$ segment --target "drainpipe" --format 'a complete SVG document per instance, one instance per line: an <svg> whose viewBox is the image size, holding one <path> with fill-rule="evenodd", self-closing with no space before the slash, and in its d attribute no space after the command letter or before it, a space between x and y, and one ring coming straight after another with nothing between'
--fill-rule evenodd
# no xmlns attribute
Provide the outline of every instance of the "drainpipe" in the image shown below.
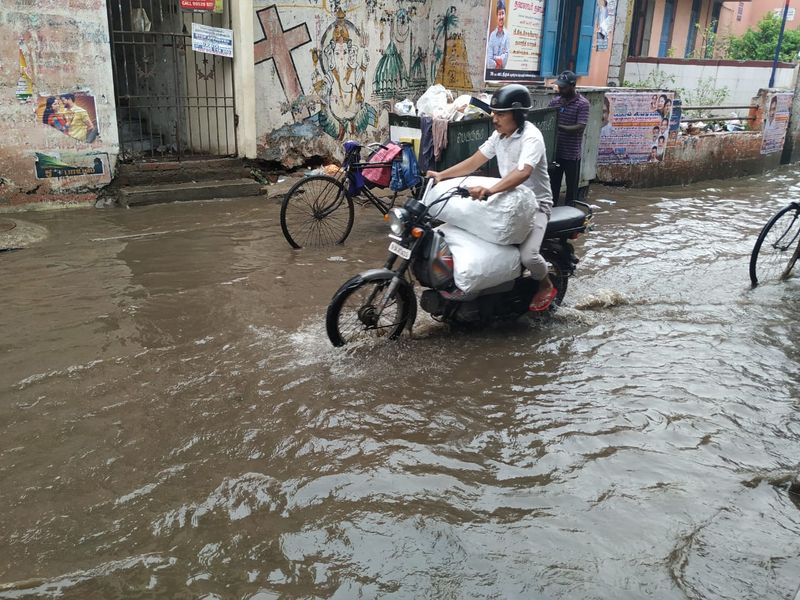
<svg viewBox="0 0 800 600"><path fill-rule="evenodd" d="M626 60L628 52L634 4L634 0L618 0L617 3L614 27L612 37L608 76L608 85L617 87L623 85Z"/></svg>

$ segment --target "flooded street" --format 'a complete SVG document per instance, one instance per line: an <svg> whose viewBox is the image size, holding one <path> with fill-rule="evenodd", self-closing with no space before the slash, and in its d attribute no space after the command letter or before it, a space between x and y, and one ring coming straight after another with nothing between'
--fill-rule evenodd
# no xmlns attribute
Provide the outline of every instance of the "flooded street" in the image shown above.
<svg viewBox="0 0 800 600"><path fill-rule="evenodd" d="M326 304L345 278L384 262L388 240L378 212L360 208L352 235L342 248L292 251L281 235L276 202L259 200L164 205L127 210L85 210L18 214L11 218L48 230L47 238L21 251L0 253L3 282L0 337L0 598L126 598L207 599L350 598L793 599L800 583L800 499L787 489L800 472L800 278L749 289L749 253L764 222L789 200L800 199L800 167L753 178L653 190L592 189L596 229L578 245L579 264L560 312L551 320L466 333L450 331L420 312L413 338L347 350L331 348L323 328Z"/></svg>

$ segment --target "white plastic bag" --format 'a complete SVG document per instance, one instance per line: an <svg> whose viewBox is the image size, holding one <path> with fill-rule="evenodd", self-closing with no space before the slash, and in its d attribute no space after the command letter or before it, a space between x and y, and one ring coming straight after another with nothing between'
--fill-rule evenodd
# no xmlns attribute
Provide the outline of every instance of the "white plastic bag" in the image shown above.
<svg viewBox="0 0 800 600"><path fill-rule="evenodd" d="M463 229L486 241L498 244L520 244L527 237L531 230L538 203L532 191L525 186L520 185L513 190L492 195L485 201L478 201L469 197L465 198L455 195L445 203L438 204L431 209L430 214L435 218ZM483 186L489 188L497 183L498 179L478 176L471 176L443 181L433 187L423 198L423 202L427 205L457 187Z"/></svg>
<svg viewBox="0 0 800 600"><path fill-rule="evenodd" d="M471 96L467 94L457 97L453 103L447 106L449 110L448 119L451 121L459 121L463 119L466 111L470 105Z"/></svg>
<svg viewBox="0 0 800 600"><path fill-rule="evenodd" d="M449 103L452 102L452 95L442 84L437 84L429 87L417 101L417 111L420 116L428 116L436 118L447 118L450 110Z"/></svg>
<svg viewBox="0 0 800 600"><path fill-rule="evenodd" d="M416 116L416 110L414 104L410 99L406 98L405 100L399 101L394 104L394 108L395 114L401 115L405 115Z"/></svg>
<svg viewBox="0 0 800 600"><path fill-rule="evenodd" d="M494 244L481 239L464 230L446 223L437 229L442 232L453 256L454 280L457 287L467 294L480 291L514 279L521 274L520 252L516 246Z"/></svg>

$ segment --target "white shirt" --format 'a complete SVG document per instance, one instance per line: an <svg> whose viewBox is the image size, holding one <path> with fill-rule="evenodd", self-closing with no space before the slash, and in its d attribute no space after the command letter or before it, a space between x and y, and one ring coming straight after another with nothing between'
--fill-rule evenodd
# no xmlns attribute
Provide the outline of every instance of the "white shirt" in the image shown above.
<svg viewBox="0 0 800 600"><path fill-rule="evenodd" d="M498 166L501 177L505 177L509 173L516 169L522 170L526 164L532 167L531 175L522 184L532 190L543 212L549 213L553 203L549 177L545 143L541 132L535 125L526 121L525 126L522 132L516 131L509 136L502 137L496 130L480 147L479 151L489 159L497 157Z"/></svg>

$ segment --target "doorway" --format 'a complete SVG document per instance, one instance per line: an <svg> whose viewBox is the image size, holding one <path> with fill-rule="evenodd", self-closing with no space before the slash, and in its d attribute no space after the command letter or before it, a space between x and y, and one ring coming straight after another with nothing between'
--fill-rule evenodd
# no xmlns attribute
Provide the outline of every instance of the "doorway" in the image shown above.
<svg viewBox="0 0 800 600"><path fill-rule="evenodd" d="M196 24L226 29L231 29L231 12L230 1L223 2L223 12L188 12L180 8L180 0L107 0L111 40L111 50L115 89L115 101L120 142L120 158L125 162L166 161L233 156L237 155L236 125L233 62L231 58L198 52L192 49L192 27Z"/></svg>
<svg viewBox="0 0 800 600"><path fill-rule="evenodd" d="M557 67L556 72L560 73L565 70L577 72L577 58L580 26L583 8L583 2L580 0L566 0L562 5L562 14Z"/></svg>

